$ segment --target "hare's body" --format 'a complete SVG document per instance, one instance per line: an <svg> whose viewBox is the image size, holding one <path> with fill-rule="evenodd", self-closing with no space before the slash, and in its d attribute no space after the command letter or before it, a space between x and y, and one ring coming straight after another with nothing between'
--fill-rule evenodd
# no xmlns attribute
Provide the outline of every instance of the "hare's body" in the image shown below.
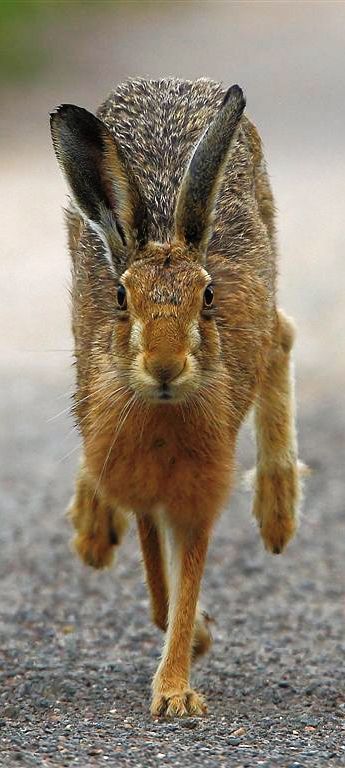
<svg viewBox="0 0 345 768"><path fill-rule="evenodd" d="M291 326L275 306L276 252L274 238L273 203L257 131L245 117L239 122L243 106L235 86L227 96L219 85L204 79L193 83L175 80L129 81L114 91L98 113L102 123L78 108L65 106L53 119L53 142L78 203L68 211L69 240L73 263L72 301L77 370L75 408L84 443L84 457L71 514L78 532L76 546L83 559L97 567L108 564L124 529L126 512L136 513L155 622L167 631L167 643L154 685L153 713L199 713L204 709L201 699L189 689L190 651L203 652L211 642L205 619L195 610L211 527L230 491L236 439L239 427L251 406L257 402L258 468L254 511L268 549L280 552L295 530L298 493L297 463L289 375L289 352L292 342Z"/></svg>

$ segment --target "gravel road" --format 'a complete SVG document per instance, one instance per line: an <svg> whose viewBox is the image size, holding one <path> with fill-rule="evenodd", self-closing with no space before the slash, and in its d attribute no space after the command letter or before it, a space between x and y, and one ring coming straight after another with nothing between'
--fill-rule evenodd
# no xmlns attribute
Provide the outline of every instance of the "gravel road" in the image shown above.
<svg viewBox="0 0 345 768"><path fill-rule="evenodd" d="M0 145L3 186L0 203L6 225L2 231L2 258L6 279L2 281L0 381L1 458L0 531L0 766L48 766L176 766L313 768L345 766L344 623L344 576L345 356L343 346L344 237L343 233L344 167L343 129L345 114L339 73L343 72L345 5L340 3L206 3L120 5L115 22L100 14L78 16L45 33L53 67L43 82L2 93L2 112L7 140ZM296 351L301 457L310 467L299 534L282 557L265 554L250 514L250 496L241 489L240 474L254 462L249 429L245 429L240 441L238 483L230 506L219 521L211 547L204 582L204 605L213 618L213 651L194 667L194 683L205 695L210 709L207 718L176 721L152 720L149 715L150 680L158 662L162 638L148 620L148 604L134 527L122 546L115 569L99 573L83 567L69 551L70 528L63 513L70 496L79 443L67 412L73 379L67 306L68 270L60 210L65 194L50 147L46 126L48 110L62 101L72 101L92 108L117 80L134 73L154 75L173 73L190 77L204 74L245 85L252 114L265 138L279 210L282 305L296 318L300 336Z"/></svg>

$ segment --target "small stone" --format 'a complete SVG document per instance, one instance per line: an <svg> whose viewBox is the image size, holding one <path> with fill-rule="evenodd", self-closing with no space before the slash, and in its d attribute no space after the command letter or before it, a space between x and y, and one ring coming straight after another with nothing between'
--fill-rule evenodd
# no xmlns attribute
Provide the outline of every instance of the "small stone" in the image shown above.
<svg viewBox="0 0 345 768"><path fill-rule="evenodd" d="M305 768L301 763L297 762L295 762L287 764L286 768Z"/></svg>
<svg viewBox="0 0 345 768"><path fill-rule="evenodd" d="M241 736L245 734L246 732L244 727L241 727L232 732L232 736Z"/></svg>
<svg viewBox="0 0 345 768"><path fill-rule="evenodd" d="M307 696L311 696L319 686L319 683L314 683L305 688L305 692Z"/></svg>
<svg viewBox="0 0 345 768"><path fill-rule="evenodd" d="M9 705L4 708L3 713L4 714L6 718L13 719L17 718L18 714L18 708L12 705Z"/></svg>
<svg viewBox="0 0 345 768"><path fill-rule="evenodd" d="M75 632L75 626L71 625L66 625L62 627L62 633L66 635L71 634Z"/></svg>
<svg viewBox="0 0 345 768"><path fill-rule="evenodd" d="M303 715L300 719L301 723L307 726L318 726L320 722L318 718L310 715Z"/></svg>
<svg viewBox="0 0 345 768"><path fill-rule="evenodd" d="M181 721L181 725L185 728L189 729L193 729L197 727L198 727L198 721L195 719L189 718Z"/></svg>
<svg viewBox="0 0 345 768"><path fill-rule="evenodd" d="M242 743L241 742L240 738L229 737L227 741L227 744L231 746L238 746Z"/></svg>

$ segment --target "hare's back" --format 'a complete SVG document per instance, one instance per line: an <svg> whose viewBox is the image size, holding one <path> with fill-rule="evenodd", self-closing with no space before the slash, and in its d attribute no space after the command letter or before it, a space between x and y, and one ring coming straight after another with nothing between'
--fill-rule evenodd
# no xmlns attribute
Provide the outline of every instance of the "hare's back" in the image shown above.
<svg viewBox="0 0 345 768"><path fill-rule="evenodd" d="M172 231L173 215L177 192L193 148L219 108L224 97L224 90L221 85L207 79L199 79L195 81L184 81L175 79L147 80L138 79L125 81L108 98L99 110L99 116L111 130L123 149L126 158L144 194L149 213L149 237L155 240L165 240Z"/></svg>

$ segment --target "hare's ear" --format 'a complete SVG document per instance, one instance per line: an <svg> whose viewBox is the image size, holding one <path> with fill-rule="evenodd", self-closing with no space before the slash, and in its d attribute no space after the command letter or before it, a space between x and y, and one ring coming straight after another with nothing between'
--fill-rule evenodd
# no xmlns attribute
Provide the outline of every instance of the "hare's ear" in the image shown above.
<svg viewBox="0 0 345 768"><path fill-rule="evenodd" d="M73 194L74 200L80 212L102 239L112 268L116 272L125 260L127 250L133 247L141 247L146 239L146 210L137 186L124 160L123 153L105 124L85 109L72 105L61 105L51 116L51 133L56 156Z"/></svg>
<svg viewBox="0 0 345 768"><path fill-rule="evenodd" d="M191 246L199 251L201 261L205 260L208 243L212 234L213 214L217 196L223 177L224 171L240 119L245 106L245 99L241 89L238 85L234 85L227 91L220 110L202 137L193 154L184 176L177 200L175 212L175 238Z"/></svg>

